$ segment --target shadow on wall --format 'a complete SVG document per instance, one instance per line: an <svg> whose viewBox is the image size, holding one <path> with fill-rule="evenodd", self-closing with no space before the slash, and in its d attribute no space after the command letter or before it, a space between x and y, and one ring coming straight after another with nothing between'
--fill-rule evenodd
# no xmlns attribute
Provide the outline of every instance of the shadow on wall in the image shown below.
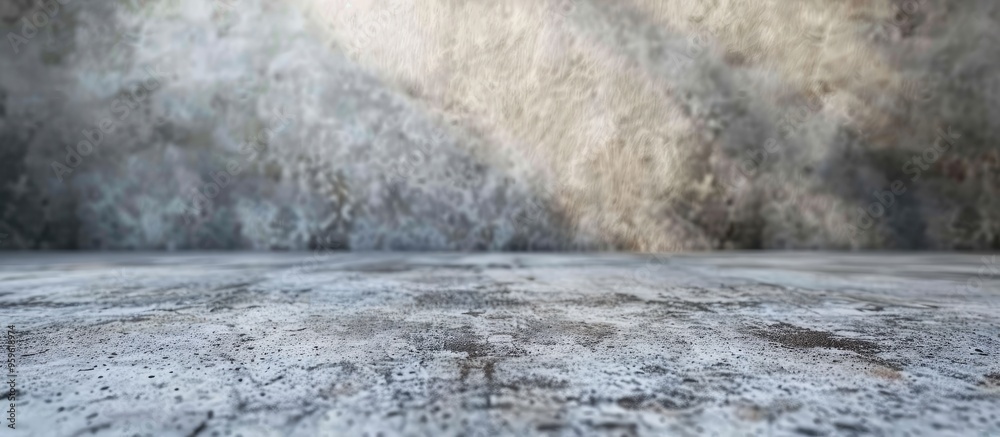
<svg viewBox="0 0 1000 437"><path fill-rule="evenodd" d="M997 81L985 63L998 58L996 5L983 1L792 2L780 8L736 1L690 2L505 1L488 3L386 0L353 1L303 0L281 5L260 1L105 2L8 2L0 11L8 45L0 49L0 201L0 249L165 249L620 250L665 251L746 248L817 248L1000 249L997 195Z"/></svg>

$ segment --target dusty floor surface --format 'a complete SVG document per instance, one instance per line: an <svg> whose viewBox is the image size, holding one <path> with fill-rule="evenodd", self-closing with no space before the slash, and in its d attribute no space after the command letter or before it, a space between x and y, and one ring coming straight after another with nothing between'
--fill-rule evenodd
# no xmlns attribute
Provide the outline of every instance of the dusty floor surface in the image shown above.
<svg viewBox="0 0 1000 437"><path fill-rule="evenodd" d="M629 255L291 254L87 255L10 253L0 256L0 298L4 325L14 323L17 331L17 430L3 435L189 435L212 436L307 435L865 435L1000 435L1000 293L993 259L977 255L870 255L745 253L654 258Z"/></svg>

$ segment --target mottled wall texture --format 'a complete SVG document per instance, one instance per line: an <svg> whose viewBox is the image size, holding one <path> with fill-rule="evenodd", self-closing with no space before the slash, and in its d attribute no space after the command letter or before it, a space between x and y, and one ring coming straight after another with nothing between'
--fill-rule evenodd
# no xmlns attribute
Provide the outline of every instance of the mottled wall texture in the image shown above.
<svg viewBox="0 0 1000 437"><path fill-rule="evenodd" d="M1000 249L1000 3L993 0L493 0L44 0L2 0L0 10L0 248L6 249L106 249L599 250L671 251L725 249Z"/></svg>

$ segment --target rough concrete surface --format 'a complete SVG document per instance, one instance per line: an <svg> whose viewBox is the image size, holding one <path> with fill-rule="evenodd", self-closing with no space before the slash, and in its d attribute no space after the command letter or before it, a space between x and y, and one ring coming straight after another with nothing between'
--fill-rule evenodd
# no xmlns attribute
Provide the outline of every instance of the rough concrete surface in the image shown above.
<svg viewBox="0 0 1000 437"><path fill-rule="evenodd" d="M310 250L331 245L350 250L516 251L602 249L655 252L746 249L1000 250L1000 3L995 0L497 0L0 0L0 245L7 250Z"/></svg>
<svg viewBox="0 0 1000 437"><path fill-rule="evenodd" d="M18 430L3 435L193 435L205 436L332 435L999 435L1000 427L1000 295L993 257L954 255L747 253L654 257L602 254L213 254L8 254L0 256L0 302L5 325L13 323L18 333Z"/></svg>

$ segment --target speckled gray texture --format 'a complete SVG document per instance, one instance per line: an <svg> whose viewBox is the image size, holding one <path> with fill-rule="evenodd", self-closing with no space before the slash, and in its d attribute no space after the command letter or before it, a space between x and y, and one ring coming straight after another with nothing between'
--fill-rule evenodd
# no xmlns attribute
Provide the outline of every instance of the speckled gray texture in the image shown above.
<svg viewBox="0 0 1000 437"><path fill-rule="evenodd" d="M380 81L307 27L303 12L277 2L138 1L67 2L49 24L24 44L0 46L0 234L0 249L267 249L518 250L603 246L590 237L562 231L558 220L520 178L484 165L469 145L481 140ZM5 4L0 12L3 33L20 32L20 17L36 13L32 1ZM89 154L73 157L66 152L97 133L102 137ZM100 135L101 120L108 120L112 132Z"/></svg>
<svg viewBox="0 0 1000 437"><path fill-rule="evenodd" d="M1 249L302 249L332 247L360 250L562 250L611 248L655 252L716 249L861 248L997 250L1000 246L999 79L992 61L1000 58L1000 10L994 0L889 0L849 2L782 0L773 4L747 1L525 0L457 5L451 1L373 0L354 4L363 14L346 21L325 21L324 12L346 9L347 0L65 0L51 16L32 0L0 1L0 232ZM86 141L106 119L109 132L79 158L66 153ZM954 128L961 138L939 152L929 148L945 128ZM904 181L906 193L881 201L895 180ZM219 177L233 163L239 171Z"/></svg>
<svg viewBox="0 0 1000 437"><path fill-rule="evenodd" d="M968 255L852 255L779 253L661 257L555 254L199 254L181 255L5 255L0 261L0 300L4 324L14 323L20 333L18 435L331 435L986 435L1000 434L1000 289L994 259Z"/></svg>

